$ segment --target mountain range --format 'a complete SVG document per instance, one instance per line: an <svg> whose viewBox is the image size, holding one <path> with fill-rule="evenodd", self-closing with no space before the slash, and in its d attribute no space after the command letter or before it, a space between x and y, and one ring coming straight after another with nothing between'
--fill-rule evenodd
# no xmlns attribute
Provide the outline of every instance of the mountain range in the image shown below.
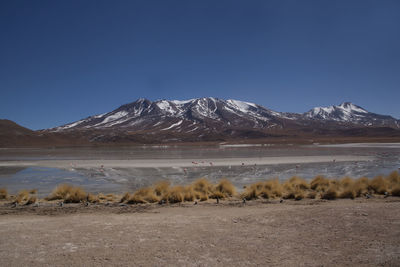
<svg viewBox="0 0 400 267"><path fill-rule="evenodd" d="M267 138L302 139L335 136L341 137L352 136L360 136L393 137L400 136L400 121L390 116L372 113L361 107L349 102L327 107L316 107L304 113L277 112L257 104L236 100L226 100L209 97L182 101L178 100L164 100L152 101L142 98L128 104L123 105L108 113L96 115L54 128L29 133L28 135L35 135L50 137L54 140L67 140L74 143L152 143L175 142L222 141Z"/></svg>

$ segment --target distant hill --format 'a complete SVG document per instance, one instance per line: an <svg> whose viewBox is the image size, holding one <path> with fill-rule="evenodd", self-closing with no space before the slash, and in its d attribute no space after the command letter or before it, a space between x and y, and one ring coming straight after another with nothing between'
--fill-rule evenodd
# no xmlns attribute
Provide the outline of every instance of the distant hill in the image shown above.
<svg viewBox="0 0 400 267"><path fill-rule="evenodd" d="M4 119L0 119L0 135L4 136L9 135L21 136L26 135L33 135L34 133L35 132L27 128L21 126L14 122L10 120Z"/></svg>

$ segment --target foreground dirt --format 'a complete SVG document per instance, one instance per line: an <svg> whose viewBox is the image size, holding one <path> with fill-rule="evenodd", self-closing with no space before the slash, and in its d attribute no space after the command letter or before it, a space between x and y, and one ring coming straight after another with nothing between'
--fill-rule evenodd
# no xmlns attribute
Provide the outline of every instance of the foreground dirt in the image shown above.
<svg viewBox="0 0 400 267"><path fill-rule="evenodd" d="M251 265L274 266L399 266L400 258L400 198L388 198L384 199L367 199L324 201L313 200L273 202L250 201L245 204L237 202L187 204L167 206L147 205L119 206L118 204L85 206L78 204L59 207L55 204L45 204L38 207L14 207L0 203L0 266L174 266L244 266Z"/></svg>

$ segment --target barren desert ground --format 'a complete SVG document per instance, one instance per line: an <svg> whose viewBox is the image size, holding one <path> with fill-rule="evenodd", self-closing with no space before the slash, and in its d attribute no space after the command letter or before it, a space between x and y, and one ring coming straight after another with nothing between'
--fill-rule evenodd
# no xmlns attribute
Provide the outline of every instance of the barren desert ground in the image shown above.
<svg viewBox="0 0 400 267"><path fill-rule="evenodd" d="M81 204L68 204L63 207L54 206L24 207L12 208L6 205L0 205L0 266L172 266L309 266L399 266L400 258L400 198L381 198L377 197L372 199L340 200L329 201L315 200L285 201L279 204L279 200L267 202L249 201L244 204L240 201L225 201L217 204L213 201L196 205L192 203L163 206L157 204L121 206L117 204L113 206L95 205L85 207Z"/></svg>

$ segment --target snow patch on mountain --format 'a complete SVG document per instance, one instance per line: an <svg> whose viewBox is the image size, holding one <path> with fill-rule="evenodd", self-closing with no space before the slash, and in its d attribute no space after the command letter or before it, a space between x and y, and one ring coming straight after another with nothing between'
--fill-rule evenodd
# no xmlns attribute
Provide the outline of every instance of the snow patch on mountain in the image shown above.
<svg viewBox="0 0 400 267"><path fill-rule="evenodd" d="M163 130L168 130L178 126L181 124L182 124L183 120L178 121L180 122L175 123L170 126L161 130L165 131Z"/></svg>

